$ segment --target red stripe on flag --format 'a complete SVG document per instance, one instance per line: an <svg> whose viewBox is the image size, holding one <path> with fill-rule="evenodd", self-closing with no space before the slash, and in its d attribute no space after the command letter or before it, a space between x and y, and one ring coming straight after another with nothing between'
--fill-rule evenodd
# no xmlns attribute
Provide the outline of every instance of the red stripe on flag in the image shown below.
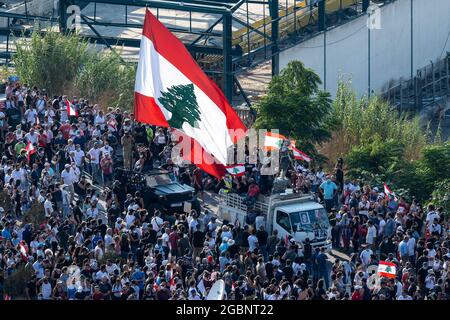
<svg viewBox="0 0 450 320"><path fill-rule="evenodd" d="M379 261L379 264L384 265L395 267L396 267L395 263L384 261Z"/></svg>
<svg viewBox="0 0 450 320"><path fill-rule="evenodd" d="M397 275L388 273L382 272L378 272L378 275L383 277L390 278L396 278L396 276Z"/></svg>
<svg viewBox="0 0 450 320"><path fill-rule="evenodd" d="M210 154L194 139L188 136L183 132L179 130L173 129L179 137L183 138L181 139L179 138L178 142L183 143L184 139L190 140L190 148L185 148L181 150L182 158L192 163L207 173L219 179L223 177L226 173L226 169L224 165L221 164ZM201 159L201 163L198 163L197 159ZM182 151L186 151L185 153Z"/></svg>
<svg viewBox="0 0 450 320"><path fill-rule="evenodd" d="M226 124L229 129L240 129L244 132L240 134L233 135L234 142L236 142L245 135L247 129L239 117L215 83L206 76L180 40L175 36L147 9L143 29L143 35L152 41L153 45L157 52L165 58L191 81L201 90L220 108L227 118Z"/></svg>
<svg viewBox="0 0 450 320"><path fill-rule="evenodd" d="M283 135L273 132L268 132L267 131L266 136L268 136L281 139L286 140L288 140L287 137L286 137Z"/></svg>
<svg viewBox="0 0 450 320"><path fill-rule="evenodd" d="M167 127L169 126L167 121L159 106L156 103L154 98L143 95L135 91L134 115L137 121L145 123L152 123L153 125Z"/></svg>

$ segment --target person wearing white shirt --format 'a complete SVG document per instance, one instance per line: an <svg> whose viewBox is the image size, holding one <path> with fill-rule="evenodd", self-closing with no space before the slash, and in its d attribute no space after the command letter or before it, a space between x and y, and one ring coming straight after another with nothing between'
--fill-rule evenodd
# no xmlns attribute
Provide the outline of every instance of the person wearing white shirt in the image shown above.
<svg viewBox="0 0 450 320"><path fill-rule="evenodd" d="M95 142L93 148L89 150L88 155L91 164L93 183L96 184L102 184L102 174L100 168L100 157L101 151L99 147L99 143Z"/></svg>
<svg viewBox="0 0 450 320"><path fill-rule="evenodd" d="M258 246L258 240L255 234L256 233L255 230L252 230L252 234L248 237L249 249L250 252L253 252Z"/></svg>
<svg viewBox="0 0 450 320"><path fill-rule="evenodd" d="M368 228L366 238L366 243L371 247L373 247L375 245L376 235L377 237L377 232L376 228L373 224L373 222L369 220L368 223Z"/></svg>
<svg viewBox="0 0 450 320"><path fill-rule="evenodd" d="M109 248L111 244L114 244L114 241L112 235L112 230L113 229L109 228L107 230L104 238L105 248Z"/></svg>
<svg viewBox="0 0 450 320"><path fill-rule="evenodd" d="M105 277L109 279L109 275L107 271L105 270L107 269L103 270L102 270L103 268L97 272L95 276L95 279L99 281L103 279Z"/></svg>
<svg viewBox="0 0 450 320"><path fill-rule="evenodd" d="M151 219L152 229L159 235L160 235L160 231L164 223L164 221L158 216L160 215L156 215Z"/></svg>
<svg viewBox="0 0 450 320"><path fill-rule="evenodd" d="M197 219L195 218L193 219L189 222L189 232L192 234L196 229L197 231L197 227L199 223Z"/></svg>
<svg viewBox="0 0 450 320"><path fill-rule="evenodd" d="M38 257L37 261L34 262L32 266L36 274L36 276L38 280L43 278L44 276L44 267L42 266L42 262L43 258L42 257Z"/></svg>
<svg viewBox="0 0 450 320"><path fill-rule="evenodd" d="M426 222L428 225L432 224L435 219L438 219L439 221L440 217L439 214L435 211L434 210L434 206L430 205L428 208L429 212L427 214L426 218Z"/></svg>
<svg viewBox="0 0 450 320"><path fill-rule="evenodd" d="M68 186L63 186L65 187L61 190L62 194L62 205L63 217L66 218L69 216L70 211L71 197L70 193L68 189Z"/></svg>
<svg viewBox="0 0 450 320"><path fill-rule="evenodd" d="M76 163L73 163L70 170L71 172L74 176L74 183L78 183L80 181L81 173L80 169L76 165Z"/></svg>
<svg viewBox="0 0 450 320"><path fill-rule="evenodd" d="M67 185L69 189L71 196L72 200L74 196L74 185L76 178L73 172L72 170L71 172L71 165L66 163L65 168L61 173L61 183Z"/></svg>
<svg viewBox="0 0 450 320"><path fill-rule="evenodd" d="M51 198L52 198L51 194L48 194L46 199L44 203L44 207L45 215L46 217L50 217L54 211L52 201L51 203Z"/></svg>
<svg viewBox="0 0 450 320"><path fill-rule="evenodd" d="M86 214L88 218L92 218L97 219L98 213L99 215L99 211L96 205L94 203L86 210Z"/></svg>
<svg viewBox="0 0 450 320"><path fill-rule="evenodd" d="M100 149L103 154L107 153L108 154L112 156L114 151L114 149L110 146L108 142L106 141L103 147Z"/></svg>
<svg viewBox="0 0 450 320"><path fill-rule="evenodd" d="M368 215L368 211L370 207L370 203L367 198L366 196L363 196L362 202L361 200L358 205L359 210L359 214L367 216Z"/></svg>
<svg viewBox="0 0 450 320"><path fill-rule="evenodd" d="M397 296L396 300L403 301L408 300L412 300L412 297L409 295L408 294L406 290L403 290L401 294L398 296Z"/></svg>
<svg viewBox="0 0 450 320"><path fill-rule="evenodd" d="M105 117L103 116L103 112L101 111L99 111L99 114L95 117L94 121L94 125L100 125L101 129L104 129L106 121Z"/></svg>
<svg viewBox="0 0 450 320"><path fill-rule="evenodd" d="M74 157L76 165L81 168L83 166L85 155L85 153L82 149L81 151L81 147L78 143L76 146L76 150L74 152Z"/></svg>
<svg viewBox="0 0 450 320"><path fill-rule="evenodd" d="M361 252L360 257L362 263L365 267L369 265L371 261L371 257L373 253L373 251L367 247Z"/></svg>
<svg viewBox="0 0 450 320"><path fill-rule="evenodd" d="M25 117L27 122L28 123L32 126L33 126L37 123L36 122L37 113L31 106L30 109L27 109L24 114Z"/></svg>
<svg viewBox="0 0 450 320"><path fill-rule="evenodd" d="M41 285L41 291L42 299L45 300L50 300L52 296L52 287L47 277L45 277L42 282Z"/></svg>
<svg viewBox="0 0 450 320"><path fill-rule="evenodd" d="M133 211L129 211L125 217L125 219L127 226L128 229L133 225L136 218L134 214L133 215Z"/></svg>

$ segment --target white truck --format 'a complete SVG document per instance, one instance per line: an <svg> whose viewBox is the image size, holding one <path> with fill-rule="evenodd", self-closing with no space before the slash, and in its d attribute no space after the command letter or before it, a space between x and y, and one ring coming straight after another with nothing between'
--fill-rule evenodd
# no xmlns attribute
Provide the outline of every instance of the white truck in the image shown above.
<svg viewBox="0 0 450 320"><path fill-rule="evenodd" d="M303 243L308 237L313 248L320 247L325 247L327 252L331 250L331 228L326 210L322 205L316 202L313 195L301 195L297 193L285 193L268 196L259 195L257 200L252 208L261 213L256 217L255 226L258 229L260 225L264 225L267 232L271 234L273 230L278 230L278 237L283 240L287 236L295 241L299 246L299 254L303 252ZM246 219L248 212L248 208L245 202L245 198L237 194L231 193L226 193L221 195L217 214L220 220L226 220L232 223L239 219L241 225L246 224Z"/></svg>

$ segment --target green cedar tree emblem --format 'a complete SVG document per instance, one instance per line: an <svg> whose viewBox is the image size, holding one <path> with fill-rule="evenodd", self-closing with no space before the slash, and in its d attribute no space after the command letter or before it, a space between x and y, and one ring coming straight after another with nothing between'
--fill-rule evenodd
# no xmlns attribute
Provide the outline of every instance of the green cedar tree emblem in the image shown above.
<svg viewBox="0 0 450 320"><path fill-rule="evenodd" d="M181 129L185 121L193 127L198 128L198 121L200 121L200 111L194 91L194 84L189 84L187 85L176 85L171 87L165 92L161 92L162 96L158 100L166 109L172 113L172 117L168 121L169 125L174 128Z"/></svg>
<svg viewBox="0 0 450 320"><path fill-rule="evenodd" d="M283 147L283 142L285 141L282 140L278 140L276 143L277 146L279 146L277 147L281 149L282 145Z"/></svg>

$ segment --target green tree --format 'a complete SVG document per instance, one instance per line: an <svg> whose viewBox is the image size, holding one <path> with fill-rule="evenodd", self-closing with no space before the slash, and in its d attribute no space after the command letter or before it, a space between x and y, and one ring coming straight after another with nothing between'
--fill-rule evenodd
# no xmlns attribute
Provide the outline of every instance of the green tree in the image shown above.
<svg viewBox="0 0 450 320"><path fill-rule="evenodd" d="M319 89L321 81L318 75L313 70L306 68L300 61L292 61L281 72L279 76L273 77L269 85L268 95L264 96L258 105L256 106L258 113L255 126L260 129L278 129L281 134L285 135L297 140L297 146L307 153L315 156L319 155L315 146L331 138L331 132L332 124L330 116L332 110L331 103L330 94Z"/></svg>
<svg viewBox="0 0 450 320"><path fill-rule="evenodd" d="M438 207L443 207L447 216L450 215L450 179L446 179L444 180L439 182L435 184L435 189L432 194L432 198L431 203Z"/></svg>
<svg viewBox="0 0 450 320"><path fill-rule="evenodd" d="M123 62L118 53L98 50L95 46L89 46L87 41L74 33L63 34L55 31L47 31L41 34L36 26L30 39L16 38L15 43L17 50L13 57L16 72L24 83L46 89L49 94L56 94L79 95L107 107L120 107L128 110L134 105L134 84L136 72L136 64Z"/></svg>
<svg viewBox="0 0 450 320"><path fill-rule="evenodd" d="M170 87L168 91L162 92L162 96L158 100L168 111L172 113L172 117L168 121L169 125L174 128L181 129L185 121L193 127L198 127L197 121L200 121L200 115L201 115L194 91L194 87L192 83L187 85L178 85Z"/></svg>
<svg viewBox="0 0 450 320"><path fill-rule="evenodd" d="M85 62L88 57L88 43L74 33L64 34L54 31L49 31L42 33L34 30L29 41L23 37L14 39L16 50L13 59L16 71L23 82L29 85L35 85L41 88L45 88L50 94L60 94L72 86L74 78L80 70L81 65Z"/></svg>
<svg viewBox="0 0 450 320"><path fill-rule="evenodd" d="M346 156L354 147L365 146L372 143L377 139L384 141L393 140L404 146L401 157L408 161L412 160L416 160L420 157L421 151L428 141L425 133L420 124L418 117L411 117L407 114L398 114L397 110L389 105L388 103L379 97L373 95L369 100L366 96L358 99L349 82L341 81L333 104L333 117L336 121L336 127L333 133L333 139L326 148L325 154L333 161L342 156Z"/></svg>
<svg viewBox="0 0 450 320"><path fill-rule="evenodd" d="M80 95L92 101L101 102L108 106L117 107L121 107L128 110L134 103L134 84L136 69L135 64L123 62L117 53L108 51L104 52L91 51L87 60L83 65L81 70L75 79L75 85L78 90Z"/></svg>

